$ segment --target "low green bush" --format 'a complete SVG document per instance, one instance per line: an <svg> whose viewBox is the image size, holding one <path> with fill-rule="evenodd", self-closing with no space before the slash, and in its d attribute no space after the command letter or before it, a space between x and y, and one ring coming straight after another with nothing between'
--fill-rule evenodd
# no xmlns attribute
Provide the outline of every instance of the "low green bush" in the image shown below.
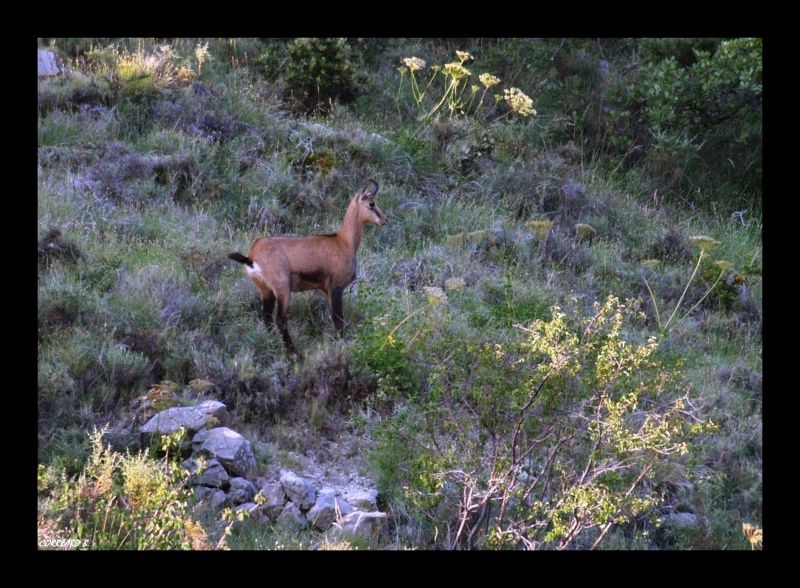
<svg viewBox="0 0 800 588"><path fill-rule="evenodd" d="M641 320L636 305L609 297L591 316L571 318L555 307L550 320L536 320L523 327L521 341L505 344L464 343L451 351L449 363L433 368L415 403L401 402L393 413L375 424L376 447L370 457L388 491L418 521L426 521L428 539L443 548L554 549L597 546L611 529L638 520L638 529L654 528L661 508L669 505L670 497L652 480L656 465L679 462L691 478L691 455L699 450L701 436L716 429L714 424L698 417L677 372L660 365L652 356L657 349L655 337L639 343L622 338Z"/></svg>
<svg viewBox="0 0 800 588"><path fill-rule="evenodd" d="M70 477L56 468L40 465L38 483L40 496L39 507L40 544L46 548L51 544L42 540L41 534L49 532L51 539L62 537L76 540L78 549L103 550L208 549L213 547L204 529L192 517L191 492L185 485L188 474L179 465L179 452L173 450L177 441L166 438L164 448L167 452L164 458L156 459L145 451L134 454L121 454L107 447L103 441L104 430L96 430L90 436L92 451L83 470L77 477Z"/></svg>
<svg viewBox="0 0 800 588"><path fill-rule="evenodd" d="M293 41L289 49L288 61L286 66L284 95L297 111L308 114L315 113L329 113L336 102L347 103L353 101L358 94L359 84L356 67L351 56L351 50L346 40L341 38L298 38Z"/></svg>

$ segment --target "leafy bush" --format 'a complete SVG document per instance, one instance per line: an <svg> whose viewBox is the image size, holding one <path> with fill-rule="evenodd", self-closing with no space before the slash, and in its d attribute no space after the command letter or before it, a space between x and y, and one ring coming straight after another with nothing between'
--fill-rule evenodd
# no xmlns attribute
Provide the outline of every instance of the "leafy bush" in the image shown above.
<svg viewBox="0 0 800 588"><path fill-rule="evenodd" d="M573 322L556 307L549 321L536 320L523 329L523 340L505 345L466 343L451 351L451 362L431 371L427 396L421 394L416 407L406 403L376 427L373 461L398 500L419 520L428 520L429 536L446 548L585 548L598 545L612 528L634 520L654 526L660 508L669 498L654 474L664 464L676 462L691 476L689 456L702 433L714 430L714 425L699 419L677 374L653 359L658 346L654 338L638 345L622 338L641 318L635 304L611 297L590 316Z"/></svg>
<svg viewBox="0 0 800 588"><path fill-rule="evenodd" d="M653 176L674 176L683 185L693 184L703 188L710 197L718 197L714 185L723 182L735 187L740 192L733 204L755 196L760 203L761 168L762 86L762 40L758 38L741 38L721 41L711 49L699 39L692 46L693 58L688 58L685 44L667 53L652 50L644 52L645 63L637 70L638 79L623 107L632 113L639 108L642 127L632 138L633 142L644 146L649 170Z"/></svg>
<svg viewBox="0 0 800 588"><path fill-rule="evenodd" d="M698 51L713 53L723 39L719 38L644 38L639 42L639 55L643 62L652 63L674 59L679 67L684 68L690 67L699 61Z"/></svg>
<svg viewBox="0 0 800 588"><path fill-rule="evenodd" d="M80 401L80 405L92 411L110 411L121 401L125 404L140 387L148 384L152 373L153 365L146 357L111 339L108 335L98 336L92 328L80 327L67 330L60 336L51 338L48 345L39 355L39 383L40 417L46 420L52 416L48 409L51 402L55 405Z"/></svg>
<svg viewBox="0 0 800 588"><path fill-rule="evenodd" d="M104 550L206 549L211 547L204 529L191 517L190 490L184 485L189 474L183 470L176 459L180 452L167 452L162 461L154 459L146 451L135 454L121 454L105 446L103 442L104 430L96 430L90 436L92 450L88 461L81 474L74 478L68 478L57 470L39 465L39 495L47 495L39 504L39 530L48 530L53 538L63 535L78 539L82 548ZM165 438L165 450L176 447L177 439Z"/></svg>
<svg viewBox="0 0 800 588"><path fill-rule="evenodd" d="M408 306L410 299L403 301L397 300L387 306L368 285L361 289L360 296L364 296L361 303L368 317L369 327L360 330L356 337L354 357L358 366L375 379L377 390L373 402L379 406L390 406L404 397L416 393L420 380L423 365L415 361L415 352L421 349L426 336L437 325L436 307L442 302L437 298L413 310ZM376 306L380 306L382 313L377 315Z"/></svg>
<svg viewBox="0 0 800 588"><path fill-rule="evenodd" d="M325 114L330 112L336 102L348 103L355 99L359 87L356 69L351 57L351 49L344 38L299 38L294 41L290 48L285 77L285 96L298 112L309 114L317 112Z"/></svg>

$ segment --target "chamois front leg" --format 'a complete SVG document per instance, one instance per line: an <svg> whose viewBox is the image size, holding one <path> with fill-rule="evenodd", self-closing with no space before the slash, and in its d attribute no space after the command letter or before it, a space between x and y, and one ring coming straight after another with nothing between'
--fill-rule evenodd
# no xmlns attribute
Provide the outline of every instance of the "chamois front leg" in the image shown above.
<svg viewBox="0 0 800 588"><path fill-rule="evenodd" d="M331 288L328 292L328 299L329 309L337 334L341 334L344 324L344 320L342 308L343 290L342 288Z"/></svg>

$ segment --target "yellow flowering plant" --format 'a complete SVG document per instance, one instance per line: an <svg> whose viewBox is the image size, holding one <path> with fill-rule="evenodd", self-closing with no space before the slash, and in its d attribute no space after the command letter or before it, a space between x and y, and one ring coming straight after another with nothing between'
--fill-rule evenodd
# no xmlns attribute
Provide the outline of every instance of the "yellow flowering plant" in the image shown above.
<svg viewBox="0 0 800 588"><path fill-rule="evenodd" d="M697 262L683 292L668 319L663 323L655 296L646 277L644 281L653 303L657 322L662 335L666 335L673 330L697 308L717 286L724 275L733 268L733 264L723 260L717 261L713 266L714 270L720 270L715 280L698 301L676 321L676 316L682 306L690 286L697 276L703 261L710 251L720 245L719 241L704 235L695 235L687 239L700 250Z"/></svg>
<svg viewBox="0 0 800 588"><path fill-rule="evenodd" d="M432 73L422 89L420 83L420 75L428 67L425 61L417 57L406 57L401 60L403 65L397 69L401 75L400 85L398 89L398 101L405 77L408 75L414 101L421 112L420 121L427 121L443 109L447 110L450 117L476 112L482 108L486 94L492 88L502 83L499 78L487 72L481 73L478 77L481 86L469 82L473 74L464 64L475 59L468 52L458 50L456 54L457 61L438 66L429 67ZM532 99L518 88L510 88L495 96L496 100L495 104L504 101L511 109L499 118L515 113L524 117L536 115ZM428 110L425 104L425 99L439 73L444 77L444 85L441 96L433 107ZM477 105L473 110L472 105L482 85L483 89Z"/></svg>

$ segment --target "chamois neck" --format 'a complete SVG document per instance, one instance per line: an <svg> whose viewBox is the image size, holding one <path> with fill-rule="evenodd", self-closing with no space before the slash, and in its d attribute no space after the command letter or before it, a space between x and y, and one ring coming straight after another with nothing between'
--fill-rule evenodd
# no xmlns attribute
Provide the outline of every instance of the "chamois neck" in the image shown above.
<svg viewBox="0 0 800 588"><path fill-rule="evenodd" d="M347 208L341 228L337 235L340 240L347 245L348 249L355 251L358 249L362 236L364 223L359 221L358 200L354 199Z"/></svg>

